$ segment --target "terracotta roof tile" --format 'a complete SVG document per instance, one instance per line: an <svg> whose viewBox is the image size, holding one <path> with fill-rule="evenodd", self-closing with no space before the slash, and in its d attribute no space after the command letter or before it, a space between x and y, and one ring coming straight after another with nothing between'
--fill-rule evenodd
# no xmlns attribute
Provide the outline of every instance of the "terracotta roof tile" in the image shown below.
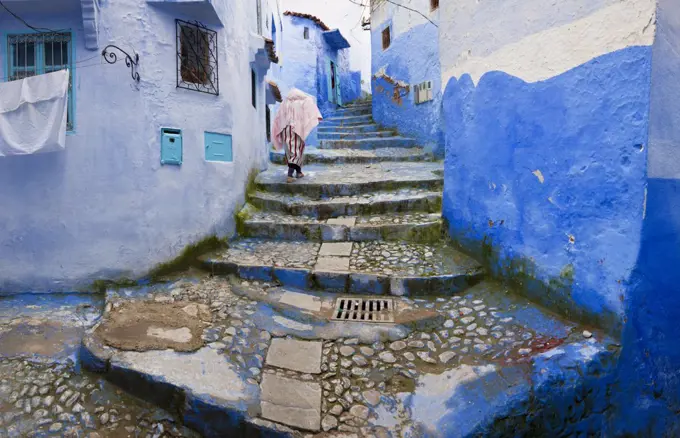
<svg viewBox="0 0 680 438"><path fill-rule="evenodd" d="M308 19L312 21L319 26L322 30L327 31L331 29L322 21L322 20L317 17L310 14L299 13L297 12L287 11L283 13L286 16L291 16Z"/></svg>
<svg viewBox="0 0 680 438"><path fill-rule="evenodd" d="M278 63L279 59L277 53L276 54L276 49L274 41L265 37L264 36L266 50L267 50L270 61L275 62L273 63Z"/></svg>
<svg viewBox="0 0 680 438"><path fill-rule="evenodd" d="M275 82L271 81L268 81L268 85L269 85L272 91L273 95L277 102L282 102L282 95L280 90L278 86Z"/></svg>

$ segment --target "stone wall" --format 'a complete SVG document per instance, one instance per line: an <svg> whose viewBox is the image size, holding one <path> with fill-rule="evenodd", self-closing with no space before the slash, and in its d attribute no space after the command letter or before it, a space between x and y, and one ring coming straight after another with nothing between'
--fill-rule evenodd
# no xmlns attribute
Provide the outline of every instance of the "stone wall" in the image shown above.
<svg viewBox="0 0 680 438"><path fill-rule="evenodd" d="M99 50L86 50L79 2L71 9L61 2L57 12L48 4L36 11L36 3L12 2L18 13L32 25L56 29L72 29L74 45L75 132L67 136L65 152L0 158L0 292L73 290L97 279L140 275L157 264L174 257L186 246L212 234L228 236L234 232L234 215L241 205L249 172L266 164L264 70L257 68L257 109L251 105L251 70L256 51L264 49L263 41L256 36L256 9L254 3L217 0L205 4L219 20L205 23L218 32L220 96L176 88L177 61L175 19L194 20L193 11L175 3L124 0L99 3ZM160 166L160 128L182 128L184 153L182 166ZM204 148L204 131L233 135L233 163L206 162ZM115 44L128 51L139 53L141 82L135 85L123 61L111 66L102 61L100 51L107 44ZM31 32L6 13L0 17L3 34L0 46L0 64L7 65L6 34Z"/></svg>

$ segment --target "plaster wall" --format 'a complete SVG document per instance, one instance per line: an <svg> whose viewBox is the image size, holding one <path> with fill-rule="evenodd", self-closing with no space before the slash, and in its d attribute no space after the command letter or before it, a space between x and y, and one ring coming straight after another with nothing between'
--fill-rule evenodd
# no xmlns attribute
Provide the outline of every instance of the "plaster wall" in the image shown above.
<svg viewBox="0 0 680 438"><path fill-rule="evenodd" d="M622 324L628 283L639 253L645 197L652 47L654 37L656 4L654 0L599 1L573 0L548 5L540 1L481 2L465 0L458 2L442 2L440 24L442 79L447 84L442 101L446 148L444 201L443 212L453 238L486 260L497 273L516 279L531 297L549 306L618 334Z"/></svg>
<svg viewBox="0 0 680 438"><path fill-rule="evenodd" d="M212 1L225 27L210 26L218 32L220 96L215 96L176 88L176 48L175 19L193 19L167 8L132 0L100 1L99 48L113 43L128 51L139 53L141 82L135 85L124 63L104 64L98 52L85 50L80 14L42 14L39 1L24 18L35 26L72 30L76 63L74 80L75 98L75 132L67 137L66 150L58 153L2 158L0 169L0 292L73 290L96 279L141 275L157 264L176 256L185 246L211 234L230 236L234 231L234 214L243 202L248 173L266 166L263 70L257 67L257 110L251 104L251 69L256 49L256 8L248 2ZM179 166L160 166L160 127L181 128L183 133L183 164ZM230 163L205 162L203 132L232 134L234 162ZM7 65L5 34L26 32L26 28L6 14L0 15L0 65Z"/></svg>
<svg viewBox="0 0 680 438"><path fill-rule="evenodd" d="M421 144L439 153L443 152L443 138L441 130L440 115L442 86L439 59L439 40L437 27L421 15L387 2L377 4L371 15L372 71L373 117L379 123L385 126L398 129L402 135L413 137L420 140ZM436 24L439 19L439 9L430 11L430 0L410 0L401 3L408 7L420 11ZM426 81L432 81L432 101L416 104L413 86ZM383 51L382 40L382 31L389 26L392 41L389 47Z"/></svg>

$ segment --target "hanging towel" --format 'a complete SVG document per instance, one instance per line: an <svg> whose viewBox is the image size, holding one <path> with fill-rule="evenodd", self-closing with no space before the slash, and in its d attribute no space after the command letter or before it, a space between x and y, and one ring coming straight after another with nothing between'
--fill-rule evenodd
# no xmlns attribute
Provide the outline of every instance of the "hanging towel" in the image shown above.
<svg viewBox="0 0 680 438"><path fill-rule="evenodd" d="M4 83L0 83L0 156L23 155L57 151L65 149L68 96L69 74L68 69L39 75Z"/></svg>

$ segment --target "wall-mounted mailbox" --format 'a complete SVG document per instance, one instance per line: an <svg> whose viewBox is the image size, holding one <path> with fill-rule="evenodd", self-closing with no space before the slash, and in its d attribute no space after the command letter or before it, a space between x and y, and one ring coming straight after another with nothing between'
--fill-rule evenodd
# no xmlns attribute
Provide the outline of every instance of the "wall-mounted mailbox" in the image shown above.
<svg viewBox="0 0 680 438"><path fill-rule="evenodd" d="M232 140L232 136L227 134L222 134L209 132L205 132L205 157L206 161L233 162Z"/></svg>
<svg viewBox="0 0 680 438"><path fill-rule="evenodd" d="M161 128L161 165L181 165L183 152L182 141L182 133L180 129L166 128Z"/></svg>

